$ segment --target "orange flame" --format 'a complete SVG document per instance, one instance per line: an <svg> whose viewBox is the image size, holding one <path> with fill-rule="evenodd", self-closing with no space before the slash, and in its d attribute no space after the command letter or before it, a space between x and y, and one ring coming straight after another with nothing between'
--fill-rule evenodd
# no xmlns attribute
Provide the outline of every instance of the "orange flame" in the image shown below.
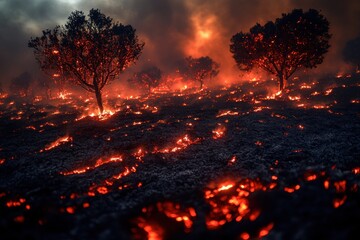
<svg viewBox="0 0 360 240"><path fill-rule="evenodd" d="M261 238L269 234L269 233L273 227L274 225L275 224L271 223L270 224L263 228L259 233L259 237Z"/></svg>
<svg viewBox="0 0 360 240"><path fill-rule="evenodd" d="M57 147L65 143L72 141L72 138L68 136L63 136L65 137L61 137L53 142L49 144L42 150L40 150L40 152L47 151Z"/></svg>
<svg viewBox="0 0 360 240"><path fill-rule="evenodd" d="M194 141L190 139L190 137L186 134L185 136L181 138L176 141L176 145L172 147L166 148L159 150L156 149L152 152L155 153L174 153L185 149L189 146L201 140L199 139L195 139Z"/></svg>
<svg viewBox="0 0 360 240"><path fill-rule="evenodd" d="M226 129L224 126L220 125L217 128L212 131L213 135L213 139L216 139L214 140L224 137Z"/></svg>
<svg viewBox="0 0 360 240"><path fill-rule="evenodd" d="M82 174L90 170L92 170L106 164L113 162L122 162L123 160L121 156L114 156L107 159L105 159L99 158L94 165L90 166L88 166L70 171L68 172L60 172L60 174L64 175L64 176L76 174Z"/></svg>
<svg viewBox="0 0 360 240"><path fill-rule="evenodd" d="M344 204L347 198L346 194L345 196L344 196L341 198L337 198L333 200L333 204L334 208L337 208Z"/></svg>

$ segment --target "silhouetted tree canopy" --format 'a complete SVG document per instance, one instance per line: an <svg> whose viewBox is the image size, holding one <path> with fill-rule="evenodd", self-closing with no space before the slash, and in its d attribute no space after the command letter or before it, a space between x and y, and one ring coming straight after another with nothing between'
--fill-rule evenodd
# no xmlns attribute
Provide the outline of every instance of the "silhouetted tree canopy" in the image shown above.
<svg viewBox="0 0 360 240"><path fill-rule="evenodd" d="M71 13L65 26L58 26L51 30L44 30L42 37L31 38L28 44L29 47L34 49L35 56L40 65L42 70L49 74L54 78L61 77L84 88L88 91L95 93L100 112L103 113L103 106L102 102L101 91L105 85L111 81L139 58L145 43L140 43L134 29L129 25L124 25L114 22L112 18L106 16L96 9L91 9L87 18L82 11L75 11Z"/></svg>
<svg viewBox="0 0 360 240"><path fill-rule="evenodd" d="M360 37L357 38L349 41L346 44L343 52L344 58L345 61L356 66L357 67L357 71L360 71Z"/></svg>
<svg viewBox="0 0 360 240"><path fill-rule="evenodd" d="M140 85L145 86L150 94L151 88L157 87L160 83L160 81L162 77L162 73L160 69L158 67L152 66L153 67L146 68L139 72L134 75L134 80Z"/></svg>
<svg viewBox="0 0 360 240"><path fill-rule="evenodd" d="M185 79L188 79L196 81L200 83L200 89L202 89L205 80L210 79L214 77L219 73L219 69L220 65L207 56L200 57L198 58L193 58L192 56L188 56L190 57L185 58L182 64L180 65L179 72Z"/></svg>
<svg viewBox="0 0 360 240"><path fill-rule="evenodd" d="M274 22L270 21L263 25L257 24L251 28L249 33L245 33L241 32L234 35L231 39L230 50L240 70L249 71L255 67L259 67L272 74L276 75L279 81L280 91L285 87L286 82L293 73L302 68L313 68L322 63L324 58L324 54L329 50L329 41L331 37L329 33L329 23L325 17L316 10L312 9L306 12L300 9L294 9L291 13L283 14L281 18L277 18Z"/></svg>

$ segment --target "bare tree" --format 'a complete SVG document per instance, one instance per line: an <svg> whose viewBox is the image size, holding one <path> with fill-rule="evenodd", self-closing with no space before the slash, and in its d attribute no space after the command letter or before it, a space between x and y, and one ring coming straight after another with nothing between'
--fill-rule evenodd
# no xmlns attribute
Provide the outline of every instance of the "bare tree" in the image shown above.
<svg viewBox="0 0 360 240"><path fill-rule="evenodd" d="M111 81L139 58L145 43L140 43L134 29L129 25L125 26L117 22L113 22L112 18L106 16L96 9L91 9L87 18L82 11L76 11L71 13L65 26L58 26L51 30L45 30L41 37L32 38L27 45L34 50L35 56L40 65L42 70L54 77L62 77L68 81L81 86L86 90L95 94L100 113L104 112L101 92L105 85Z"/></svg>
<svg viewBox="0 0 360 240"><path fill-rule="evenodd" d="M161 77L162 79L162 74L161 70L157 67L153 66L153 67L146 68L139 72L134 75L134 79L137 83L138 84L146 87L149 93L151 92L151 88L157 87L160 83Z"/></svg>
<svg viewBox="0 0 360 240"><path fill-rule="evenodd" d="M258 67L278 77L280 90L285 88L287 80L298 70L304 68L314 68L323 62L324 55L328 50L330 46L328 40L332 37L329 33L329 23L325 17L316 10L312 9L306 12L300 9L294 9L291 13L283 14L281 18L276 19L275 22L270 21L263 26L258 24L251 28L249 33L245 33L241 32L234 35L231 39L230 50L240 70L251 71L254 67Z"/></svg>
<svg viewBox="0 0 360 240"><path fill-rule="evenodd" d="M179 72L184 78L196 81L200 83L200 89L203 89L203 84L206 79L210 79L214 77L219 73L219 69L220 65L207 56L200 57L198 58L193 58L192 56L188 56L190 57L185 58L182 64L180 65Z"/></svg>

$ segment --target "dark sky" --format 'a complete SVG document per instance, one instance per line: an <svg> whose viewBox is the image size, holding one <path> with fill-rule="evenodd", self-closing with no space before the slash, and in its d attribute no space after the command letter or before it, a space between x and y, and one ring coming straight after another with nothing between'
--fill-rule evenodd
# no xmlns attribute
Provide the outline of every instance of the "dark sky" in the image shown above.
<svg viewBox="0 0 360 240"><path fill-rule="evenodd" d="M234 71L234 62L229 52L229 41L232 35L240 31L246 31L257 22L262 23L280 17L282 13L290 12L293 8L301 8L305 10L312 8L319 10L329 20L332 34L331 49L327 55L324 64L315 71L330 72L336 72L344 70L345 66L341 59L341 52L344 45L347 41L360 35L360 0L354 0L196 0L57 0L0 0L0 80L3 84L27 70L35 77L39 76L38 69L31 50L27 48L27 43L31 36L40 36L42 30L64 24L72 11L81 10L87 14L91 8L97 8L107 15L124 24L130 24L136 28L141 40L146 43L144 51L136 67L154 64L165 70L171 70L178 60L183 57L189 55L196 57L208 55L221 64L222 76L228 78L236 76L239 72Z"/></svg>

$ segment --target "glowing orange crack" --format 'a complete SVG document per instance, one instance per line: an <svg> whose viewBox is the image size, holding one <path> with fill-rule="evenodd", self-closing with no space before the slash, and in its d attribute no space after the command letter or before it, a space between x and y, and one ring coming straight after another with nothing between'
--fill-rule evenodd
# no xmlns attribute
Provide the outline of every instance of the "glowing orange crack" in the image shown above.
<svg viewBox="0 0 360 240"><path fill-rule="evenodd" d="M72 140L72 138L68 136L63 136L65 137L61 137L53 142L45 146L45 148L39 151L42 152L47 151L57 147L65 143L73 141Z"/></svg>
<svg viewBox="0 0 360 240"><path fill-rule="evenodd" d="M96 169L97 168L103 165L113 162L122 162L123 160L121 156L114 156L107 159L105 159L99 158L94 165L90 166L88 166L70 171L68 172L60 172L60 174L65 175L63 176L78 174L82 174L90 170Z"/></svg>

